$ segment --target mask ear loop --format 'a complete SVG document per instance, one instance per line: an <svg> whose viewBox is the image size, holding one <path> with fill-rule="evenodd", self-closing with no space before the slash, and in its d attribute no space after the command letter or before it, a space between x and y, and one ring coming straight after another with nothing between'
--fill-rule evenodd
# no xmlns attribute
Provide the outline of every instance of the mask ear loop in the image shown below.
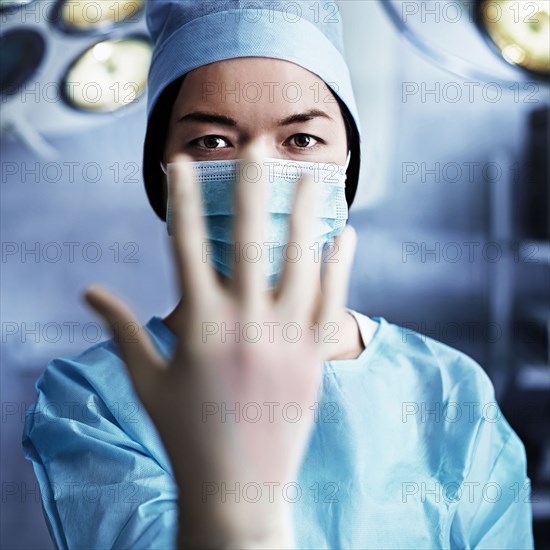
<svg viewBox="0 0 550 550"><path fill-rule="evenodd" d="M169 236L173 236L171 229L171 220L172 212L171 214L172 207L170 197L170 192L169 188L170 184L167 179L168 191L168 195L166 209L166 224L167 232ZM168 176L168 173L161 160L160 165L161 169L166 176Z"/></svg>
<svg viewBox="0 0 550 550"><path fill-rule="evenodd" d="M345 170L347 170L348 167L350 162L351 156L351 150L349 150L345 166Z"/></svg>

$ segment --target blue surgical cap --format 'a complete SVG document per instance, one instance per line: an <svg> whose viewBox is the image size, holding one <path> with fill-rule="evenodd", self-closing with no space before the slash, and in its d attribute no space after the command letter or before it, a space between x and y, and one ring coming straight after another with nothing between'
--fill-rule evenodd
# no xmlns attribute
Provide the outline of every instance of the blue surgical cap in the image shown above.
<svg viewBox="0 0 550 550"><path fill-rule="evenodd" d="M147 23L154 45L154 49L148 80L148 126L145 140L143 170L146 189L151 204L159 216L164 220L166 203L162 187L163 176L159 169L166 136L170 105L163 105L162 99L172 84L190 71L213 62L242 57L265 57L290 61L315 74L327 84L348 112L346 117L351 126L352 144L352 160L350 166L358 178L359 161L360 123L349 71L345 58L341 15L337 3L314 0L286 1L268 0L149 0L146 4ZM349 180L349 169L346 196L351 205L358 182ZM171 102L175 99L173 89Z"/></svg>

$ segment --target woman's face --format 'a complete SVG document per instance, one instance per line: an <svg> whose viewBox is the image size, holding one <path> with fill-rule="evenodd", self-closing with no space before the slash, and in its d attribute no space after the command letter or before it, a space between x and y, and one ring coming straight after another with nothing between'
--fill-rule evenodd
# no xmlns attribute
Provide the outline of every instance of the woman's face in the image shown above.
<svg viewBox="0 0 550 550"><path fill-rule="evenodd" d="M249 57L221 61L201 67L188 73L183 81L171 114L163 161L167 165L179 153L185 153L197 161L235 159L242 158L244 149L254 143L263 144L267 157L313 162L329 162L344 166L348 152L345 123L338 104L330 90L321 79L298 65L282 60Z"/></svg>

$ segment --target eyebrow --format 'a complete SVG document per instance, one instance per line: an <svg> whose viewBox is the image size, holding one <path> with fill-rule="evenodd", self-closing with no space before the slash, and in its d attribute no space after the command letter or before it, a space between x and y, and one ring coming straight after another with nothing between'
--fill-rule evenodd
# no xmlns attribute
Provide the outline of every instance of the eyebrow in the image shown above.
<svg viewBox="0 0 550 550"><path fill-rule="evenodd" d="M207 123L213 123L233 127L237 126L237 122L233 119L226 116L213 113L209 113L205 112L195 111L181 117L176 122L191 121Z"/></svg>
<svg viewBox="0 0 550 550"><path fill-rule="evenodd" d="M306 122L315 118L321 117L326 119L333 120L327 113L318 109L311 109L302 113L291 115L283 119L278 122L278 126L285 126L296 123Z"/></svg>
<svg viewBox="0 0 550 550"><path fill-rule="evenodd" d="M236 127L238 124L236 120L227 116L218 114L199 111L194 111L179 118L176 122L186 121L190 121L206 123L212 123L230 127ZM333 120L327 113L318 109L311 109L304 112L291 115L278 121L277 126L286 126L297 123L306 122L315 118L321 117L326 119Z"/></svg>

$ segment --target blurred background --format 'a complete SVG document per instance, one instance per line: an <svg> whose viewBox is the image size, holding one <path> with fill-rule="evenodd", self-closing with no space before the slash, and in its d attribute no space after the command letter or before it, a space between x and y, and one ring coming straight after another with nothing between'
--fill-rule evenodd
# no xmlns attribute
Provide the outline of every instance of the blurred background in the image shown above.
<svg viewBox="0 0 550 550"><path fill-rule="evenodd" d="M549 146L550 2L354 0L338 2L345 25L347 52L364 131L362 177L350 221L360 233L349 299L350 307L425 334L466 352L482 365L492 379L503 412L526 446L533 496L534 529L538 548L550 539L550 349L550 245ZM167 231L148 204L140 174L145 122L146 78L151 55L143 14L143 1L0 0L1 223L1 483L2 489L0 539L1 548L53 548L42 515L37 483L30 463L24 460L20 439L26 410L35 401L34 383L51 358L74 354L109 336L80 299L84 287L101 282L131 304L143 324L153 315L166 316L177 300ZM333 16L335 2L320 2L320 16Z"/></svg>

